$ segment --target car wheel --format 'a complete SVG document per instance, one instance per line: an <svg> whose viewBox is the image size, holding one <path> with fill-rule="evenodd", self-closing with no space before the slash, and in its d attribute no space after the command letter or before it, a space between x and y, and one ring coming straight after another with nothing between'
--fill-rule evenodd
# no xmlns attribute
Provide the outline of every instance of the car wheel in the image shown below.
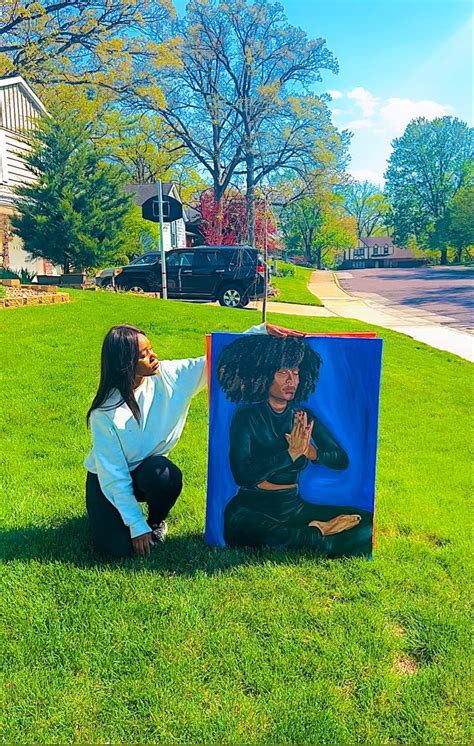
<svg viewBox="0 0 474 746"><path fill-rule="evenodd" d="M237 308L241 307L246 304L245 301L245 297L241 288L237 285L228 285L221 290L219 297L219 302L221 306L232 308Z"/></svg>
<svg viewBox="0 0 474 746"><path fill-rule="evenodd" d="M149 288L146 282L142 281L135 282L131 282L124 286L127 291L139 293L149 292Z"/></svg>

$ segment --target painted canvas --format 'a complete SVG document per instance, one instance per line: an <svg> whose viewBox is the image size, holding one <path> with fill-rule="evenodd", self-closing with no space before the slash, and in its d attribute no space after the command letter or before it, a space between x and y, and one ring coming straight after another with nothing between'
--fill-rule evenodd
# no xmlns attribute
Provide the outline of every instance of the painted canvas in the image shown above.
<svg viewBox="0 0 474 746"><path fill-rule="evenodd" d="M382 339L343 336L285 337L218 333L212 335L208 348L210 355L210 416L206 537L208 543L223 546L271 547L284 549L305 548L322 557L371 556L373 547L376 462Z"/></svg>

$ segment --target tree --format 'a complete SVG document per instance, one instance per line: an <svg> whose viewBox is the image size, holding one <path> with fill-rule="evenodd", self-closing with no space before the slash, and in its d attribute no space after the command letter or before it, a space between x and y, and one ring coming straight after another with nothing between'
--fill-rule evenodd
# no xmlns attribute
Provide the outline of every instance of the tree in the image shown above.
<svg viewBox="0 0 474 746"><path fill-rule="evenodd" d="M456 249L458 263L462 261L463 252L467 250L470 258L469 248L474 246L474 185L471 183L461 188L454 197L451 204L449 212L449 239L450 245Z"/></svg>
<svg viewBox="0 0 474 746"><path fill-rule="evenodd" d="M234 189L229 189L218 203L215 197L213 190L209 189L202 192L200 198L199 210L202 217L201 228L207 245L218 245L222 242L226 245L238 245L246 242L247 225L246 196ZM255 245L259 248L263 248L265 239L267 236L267 247L271 250L278 247L276 218L272 210L267 207L265 199L259 196L256 206L255 235Z"/></svg>
<svg viewBox="0 0 474 746"><path fill-rule="evenodd" d="M375 184L368 181L361 182L353 179L343 188L342 193L344 197L344 206L347 213L355 218L357 225L358 238L371 236L377 228L383 227L389 211L389 206L384 195Z"/></svg>
<svg viewBox="0 0 474 746"><path fill-rule="evenodd" d="M163 0L3 0L0 17L0 76L14 71L20 73L36 85L53 86L64 81L71 85L90 86L117 91L126 89L137 70L141 70L141 79L170 62L172 51L168 45L159 45L150 40L157 25L161 27L170 12L170 5Z"/></svg>
<svg viewBox="0 0 474 746"><path fill-rule="evenodd" d="M255 240L255 188L283 169L301 172L314 165L315 145L319 138L330 138L336 135L325 99L308 93L310 85L320 81L322 68L337 72L337 62L322 39L308 40L304 32L289 25L281 6L267 1L236 0L231 4L216 0L191 0L186 9L186 17L175 29L180 35L178 47L182 67L165 77L163 85L167 104L153 103L142 90L143 106L150 107L161 115L172 133L211 176L215 199L219 204L230 183L241 184L241 177L245 179L249 243Z"/></svg>
<svg viewBox="0 0 474 746"><path fill-rule="evenodd" d="M441 249L441 264L447 263L448 234L444 228L450 203L464 184L474 157L474 130L465 123L453 117L441 117L430 122L423 117L410 122L401 138L395 139L392 144L393 150L386 173L386 193L391 204L391 217L397 242L404 245L411 234L424 248L430 246Z"/></svg>
<svg viewBox="0 0 474 746"><path fill-rule="evenodd" d="M13 229L22 238L26 250L34 257L43 257L56 264L62 264L65 273L72 267L76 269L103 266L124 252L126 220L131 210L131 197L123 191L124 174L120 168L105 161L105 152L90 140L88 123L76 115L58 115L54 118L46 117L30 137L31 150L25 157L26 164L36 177L36 182L17 188L18 213L12 217Z"/></svg>
<svg viewBox="0 0 474 746"><path fill-rule="evenodd" d="M357 227L355 218L349 217L344 213L341 196L336 194L332 188L320 181L319 188L312 193L292 201L283 212L282 227L287 248L292 249L297 253L302 251L307 262L315 265L321 270L323 263L327 263L330 257L334 258L335 254L338 249L356 245L357 239Z"/></svg>

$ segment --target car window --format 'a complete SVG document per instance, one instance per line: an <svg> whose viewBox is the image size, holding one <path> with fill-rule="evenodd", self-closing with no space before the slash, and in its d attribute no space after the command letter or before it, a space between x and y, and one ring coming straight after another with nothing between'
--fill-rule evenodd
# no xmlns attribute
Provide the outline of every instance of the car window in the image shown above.
<svg viewBox="0 0 474 746"><path fill-rule="evenodd" d="M197 267L220 268L225 267L224 259L221 253L216 251L212 252L196 251L194 255L194 266Z"/></svg>
<svg viewBox="0 0 474 746"><path fill-rule="evenodd" d="M232 253L232 258L231 263L238 267L247 266L256 264L256 258L257 260L256 252L254 253L247 250L241 250L237 250Z"/></svg>
<svg viewBox="0 0 474 746"><path fill-rule="evenodd" d="M193 252L178 252L173 254L168 255L166 261L168 267L191 267L193 260Z"/></svg>
<svg viewBox="0 0 474 746"><path fill-rule="evenodd" d="M158 252L151 254L147 254L139 257L133 260L130 264L137 265L154 264L158 260L159 256Z"/></svg>

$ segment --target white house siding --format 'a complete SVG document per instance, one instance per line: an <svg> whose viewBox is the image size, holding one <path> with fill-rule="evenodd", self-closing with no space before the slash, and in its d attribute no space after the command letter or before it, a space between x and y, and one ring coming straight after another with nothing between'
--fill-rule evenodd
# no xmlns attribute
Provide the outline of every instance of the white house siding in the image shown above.
<svg viewBox="0 0 474 746"><path fill-rule="evenodd" d="M0 83L0 128L15 132L28 131L35 127L35 121L40 117L44 108L33 92L27 93L25 89L18 84L23 83L22 79L20 77L3 79Z"/></svg>
<svg viewBox="0 0 474 746"><path fill-rule="evenodd" d="M16 77L0 79L0 246L6 244L4 230L9 230L9 219L15 209L15 188L21 185L31 183L35 180L35 176L26 166L21 157L29 150L23 133L30 131L36 126L36 122L46 111L41 102L20 76ZM50 262L42 258L32 259L24 249L20 237L14 236L8 239L8 267L13 270L26 269L35 274L58 274L58 268L54 269Z"/></svg>
<svg viewBox="0 0 474 746"><path fill-rule="evenodd" d="M176 221L177 241L177 248L186 248L186 242L185 221L181 218Z"/></svg>
<svg viewBox="0 0 474 746"><path fill-rule="evenodd" d="M176 246L172 246L172 242L171 233L172 235L171 223L163 223L163 236L164 250L168 251L174 248L186 248L185 222L181 218L174 222L176 239Z"/></svg>

